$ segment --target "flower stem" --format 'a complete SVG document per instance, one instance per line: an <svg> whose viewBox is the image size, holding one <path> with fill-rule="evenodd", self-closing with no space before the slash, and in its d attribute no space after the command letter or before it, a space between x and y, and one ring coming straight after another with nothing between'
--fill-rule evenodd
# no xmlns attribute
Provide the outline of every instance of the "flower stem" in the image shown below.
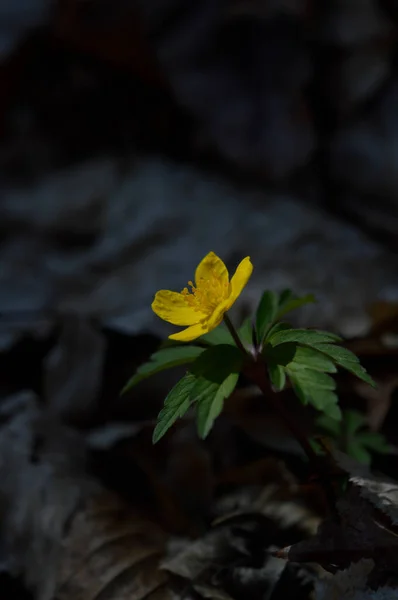
<svg viewBox="0 0 398 600"><path fill-rule="evenodd" d="M259 388L267 400L270 400L273 408L302 448L307 456L309 461L318 477L324 493L325 499L331 513L336 521L339 521L339 516L336 507L336 499L334 489L328 477L323 458L317 455L305 435L296 424L275 393L273 393L266 376L265 366L262 361L250 362L246 367L245 373Z"/></svg>
<svg viewBox="0 0 398 600"><path fill-rule="evenodd" d="M247 350L244 346L236 330L231 321L227 315L228 314L224 314L224 321L230 333L238 348L246 355L248 354Z"/></svg>
<svg viewBox="0 0 398 600"><path fill-rule="evenodd" d="M261 363L257 363L254 370L250 370L252 374L251 377L267 399L269 399L275 411L298 442L307 456L310 462L318 461L318 457L306 437L296 424L282 404L270 388L264 371L264 367Z"/></svg>
<svg viewBox="0 0 398 600"><path fill-rule="evenodd" d="M335 493L332 485L325 470L325 465L322 457L317 455L308 440L306 436L297 425L283 405L272 389L267 379L265 365L260 355L256 358L252 357L244 346L235 328L227 315L224 313L224 321L231 335L237 346L246 356L250 356L251 360L248 361L244 370L244 374L256 384L264 395L266 399L269 399L275 411L296 440L300 444L315 472L322 487L326 502L332 515L338 523L340 519L337 510Z"/></svg>

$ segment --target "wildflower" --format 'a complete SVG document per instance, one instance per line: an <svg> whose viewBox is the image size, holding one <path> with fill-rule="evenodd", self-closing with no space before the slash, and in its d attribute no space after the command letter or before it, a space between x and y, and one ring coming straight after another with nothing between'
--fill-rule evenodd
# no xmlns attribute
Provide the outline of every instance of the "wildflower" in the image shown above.
<svg viewBox="0 0 398 600"><path fill-rule="evenodd" d="M191 341L212 330L220 324L225 314L232 306L241 293L250 278L253 268L250 257L244 258L239 264L233 277L229 281L229 273L224 263L214 252L210 252L199 264L195 273L195 286L192 281L188 281L189 290L186 286L180 293L167 290L161 290L156 293L152 306L153 311L162 319L175 325L186 326L187 328L178 333L170 335L170 339L186 342Z"/></svg>

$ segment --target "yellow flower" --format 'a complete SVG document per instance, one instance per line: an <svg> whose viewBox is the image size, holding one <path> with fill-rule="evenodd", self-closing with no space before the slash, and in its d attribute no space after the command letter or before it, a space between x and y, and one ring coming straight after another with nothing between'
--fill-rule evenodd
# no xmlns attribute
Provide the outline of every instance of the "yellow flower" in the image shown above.
<svg viewBox="0 0 398 600"><path fill-rule="evenodd" d="M175 325L187 326L187 328L178 333L169 336L170 339L187 342L195 339L217 327L221 322L225 313L230 309L243 290L252 273L253 267L249 257L244 258L239 264L235 273L230 281L228 271L224 263L214 252L210 252L199 264L195 273L195 286L191 281L187 283L191 289L184 288L180 293L166 290L161 290L156 293L151 309L162 319Z"/></svg>

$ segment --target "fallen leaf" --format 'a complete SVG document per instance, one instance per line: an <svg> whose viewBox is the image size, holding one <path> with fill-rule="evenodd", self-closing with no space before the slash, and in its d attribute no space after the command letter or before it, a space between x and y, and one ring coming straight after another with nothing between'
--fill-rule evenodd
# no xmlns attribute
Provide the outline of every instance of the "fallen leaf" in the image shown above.
<svg viewBox="0 0 398 600"><path fill-rule="evenodd" d="M87 474L87 447L83 435L63 426L52 414L44 413L33 401L8 421L0 430L0 494L3 522L2 539L8 560L7 569L15 575L20 576L37 600L118 600L125 598L132 600L168 600L173 598L167 574L159 569L159 562L165 551L167 535L146 513L127 504L119 496L106 490Z"/></svg>
<svg viewBox="0 0 398 600"><path fill-rule="evenodd" d="M271 556L270 551L275 548L278 539L301 539L314 531L318 521L310 511L300 504L290 486L281 481L281 475L277 473L276 481L265 486L253 485L238 485L234 491L224 493L213 506L216 519L210 529L196 541L187 541L173 551L162 561L162 568L184 579L188 590L192 589L208 598L239 598L244 597L274 599L279 598L277 590L283 578L291 593L289 598L302 598L304 582L299 574L299 567L291 569L282 561ZM310 580L314 575L310 569L304 568ZM285 489L286 498L280 493L280 488ZM278 466L274 470L274 476Z"/></svg>
<svg viewBox="0 0 398 600"><path fill-rule="evenodd" d="M336 506L340 520L327 519L321 523L316 536L312 539L301 541L275 553L275 556L282 557L294 562L316 562L329 571L334 572L362 559L373 559L374 567L370 576L374 584L378 586L387 584L391 573L396 573L398 568L398 484L391 480L371 474L368 468L338 451L333 451L333 458L340 469L348 475L348 486L346 491L338 500ZM398 580L394 583L398 586Z"/></svg>
<svg viewBox="0 0 398 600"><path fill-rule="evenodd" d="M68 535L63 539L64 554L60 567L55 596L55 600L120 600L124 598L131 600L154 599L169 599L173 597L168 585L168 575L159 569L159 561L165 550L166 537L163 531L143 515L122 502L118 497L102 490L98 495L91 498L78 512L71 523Z"/></svg>
<svg viewBox="0 0 398 600"><path fill-rule="evenodd" d="M390 587L384 586L375 590L368 587L367 583L368 577L374 567L374 561L371 559L362 559L357 562L352 564L346 569L333 574L327 573L315 583L314 595L313 600L386 600L395 597L396 590Z"/></svg>

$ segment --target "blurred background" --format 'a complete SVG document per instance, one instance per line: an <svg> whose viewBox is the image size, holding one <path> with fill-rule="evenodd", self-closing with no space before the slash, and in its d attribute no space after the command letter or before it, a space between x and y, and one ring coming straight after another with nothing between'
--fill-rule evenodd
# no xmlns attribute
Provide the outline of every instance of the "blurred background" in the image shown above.
<svg viewBox="0 0 398 600"><path fill-rule="evenodd" d="M119 399L119 392L136 367L156 348L160 338L172 330L151 312L150 304L157 289L183 289L201 258L213 249L232 269L248 254L256 268L233 316L238 323L254 308L264 288L315 294L319 303L301 309L296 323L327 328L344 336L382 386L378 394L344 383L343 398L366 413L372 429L393 435L392 398L397 385L396 366L398 317L398 2L391 0L127 0L0 0L0 391L6 424L22 411L25 418L2 446L7 474L14 459L12 440L18 439L18 461L13 472L22 473L36 452L70 457L70 441L62 445L56 429L66 423L89 444L92 469L105 485L135 499L135 487L150 488L164 527L191 533L209 512L219 470L256 457L274 422L251 415L243 418L241 405L219 425L217 445L204 447L197 442L191 424L181 427L160 456L150 447L150 436L157 410L177 374L143 384L138 394ZM31 556L13 555L17 572L23 572L43 600L50 598L56 584L36 580ZM36 474L8 482L4 493L6 507L35 487ZM29 530L16 519L11 539L36 540L43 523L37 524L39 500ZM186 475L199 468L201 487ZM7 549L2 572L10 574L10 553ZM61 505L60 495L47 499L50 507ZM288 447L284 436L273 448ZM175 457L187 451L183 466ZM54 545L63 536L52 531ZM180 489L178 502L170 490Z"/></svg>
<svg viewBox="0 0 398 600"><path fill-rule="evenodd" d="M108 326L128 334L159 330L160 324L149 308L153 294L158 288L180 289L199 260L212 248L233 268L243 255L251 255L256 268L245 301L256 301L264 286L316 293L321 303L306 315L314 324L331 327L351 336L367 330L365 306L376 300L398 299L396 250L398 162L398 81L396 72L398 12L393 1L362 0L315 2L305 0L197 1L194 8L173 0L96 0L3 0L0 9L1 94L0 203L2 234L0 312L2 316L0 343L5 348L28 330L38 332L55 314L74 313L95 317Z"/></svg>

